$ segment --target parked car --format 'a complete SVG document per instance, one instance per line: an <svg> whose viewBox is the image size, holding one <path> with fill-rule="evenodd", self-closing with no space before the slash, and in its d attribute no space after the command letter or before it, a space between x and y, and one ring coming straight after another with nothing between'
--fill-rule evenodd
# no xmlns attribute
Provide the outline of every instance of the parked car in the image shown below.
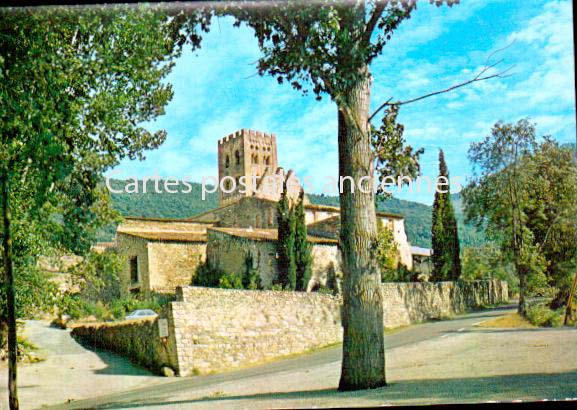
<svg viewBox="0 0 577 410"><path fill-rule="evenodd" d="M159 315L152 310L148 309L142 309L138 310L135 310L125 317L126 320L129 320L134 319L155 317Z"/></svg>

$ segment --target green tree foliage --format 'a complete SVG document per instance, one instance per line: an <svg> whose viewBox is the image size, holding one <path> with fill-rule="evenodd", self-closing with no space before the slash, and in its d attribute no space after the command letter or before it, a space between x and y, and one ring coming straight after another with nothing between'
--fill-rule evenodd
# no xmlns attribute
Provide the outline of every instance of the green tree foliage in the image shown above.
<svg viewBox="0 0 577 410"><path fill-rule="evenodd" d="M296 290L302 291L306 291L312 275L312 253L311 246L308 241L304 205L304 192L302 189L294 212L295 218L295 236L294 253L296 272Z"/></svg>
<svg viewBox="0 0 577 410"><path fill-rule="evenodd" d="M254 260L252 254L247 253L244 263L245 267L243 271L239 272L226 272L219 266L215 266L207 261L198 266L193 276L192 285L206 287L230 289L242 289L257 290L262 288L261 284L260 273L254 265Z"/></svg>
<svg viewBox="0 0 577 410"><path fill-rule="evenodd" d="M381 278L383 282L388 282L395 281L397 270L399 263L399 254L398 247L394 239L394 235L392 231L381 223L379 223L378 230L378 239L377 256L381 271Z"/></svg>
<svg viewBox="0 0 577 410"><path fill-rule="evenodd" d="M458 280L461 275L460 244L458 234L457 222L454 209L451 201L448 169L444 158L444 154L441 149L439 152L439 173L438 184L436 188L432 214L432 257L433 268L432 277L432 281Z"/></svg>
<svg viewBox="0 0 577 410"><path fill-rule="evenodd" d="M74 287L80 289L80 294L83 299L94 302L101 301L105 303L109 303L122 297L127 284L123 283L120 275L124 261L122 257L115 252L106 252L102 253L92 252L88 252L80 263L74 266L69 272L73 278L72 283Z"/></svg>
<svg viewBox="0 0 577 410"><path fill-rule="evenodd" d="M244 289L243 282L243 275L235 273L226 273L220 277L218 287L224 289Z"/></svg>
<svg viewBox="0 0 577 410"><path fill-rule="evenodd" d="M16 330L14 305L18 290L14 286L12 248L19 248L17 228L23 225L13 218L24 217L27 225L39 225L49 245L84 253L95 234L111 217L105 193L98 183L102 173L124 158L142 158L144 150L156 147L165 140L165 131L150 132L141 125L164 113L164 107L172 96L171 86L162 81L172 68L171 60L179 54L179 39L172 20L148 8L120 6L102 9L48 8L31 11L27 9L0 9L0 100L0 178L2 185L3 244L10 353L10 408L17 408L15 361ZM24 259L32 266L39 253L25 251Z"/></svg>
<svg viewBox="0 0 577 410"><path fill-rule="evenodd" d="M551 304L551 309L556 309L567 302L573 277L577 268L577 190L577 165L573 159L573 149L567 146L562 147L555 141L546 137L530 157L523 158L523 171L528 174L528 189L531 200L527 205L525 212L527 216L527 228L531 231L536 245L546 261L546 282L552 289L554 298Z"/></svg>
<svg viewBox="0 0 577 410"><path fill-rule="evenodd" d="M398 183L400 177L408 177L401 180L404 184L408 184L409 178L416 178L420 173L420 166L419 161L420 155L424 153L423 147L415 151L407 144L403 136L404 128L402 124L397 123L397 118L399 110L399 105L391 105L386 112L382 119L382 125L378 128L372 126L372 144L376 159L376 168L379 180L378 195L378 199L382 200L391 198L392 194L384 191L382 187L387 183Z"/></svg>
<svg viewBox="0 0 577 410"><path fill-rule="evenodd" d="M512 264L495 244L490 243L479 247L465 248L462 253L462 279L468 281L488 279L498 279L507 281L510 293L517 293L519 290L519 281L515 273L514 267Z"/></svg>
<svg viewBox="0 0 577 410"><path fill-rule="evenodd" d="M535 240L535 234L530 230L528 211L534 207L533 203L535 199L531 194L532 176L525 171L523 159L531 157L538 147L535 134L535 126L524 119L514 124L496 123L488 136L480 143L472 143L469 153L470 159L475 167L475 177L463 192L467 217L479 227L484 228L489 238L500 244L502 252L514 264L516 274L519 279L519 313L524 314L526 310L526 298L531 285L542 285L546 261Z"/></svg>
<svg viewBox="0 0 577 410"><path fill-rule="evenodd" d="M255 290L261 289L261 279L259 270L254 266L254 258L252 254L248 253L245 258L245 270L243 274L242 283L244 289Z"/></svg>
<svg viewBox="0 0 577 410"><path fill-rule="evenodd" d="M280 199L277 205L277 224L278 228L277 251L277 257L278 275L274 283L280 285L284 289L295 290L296 286L296 271L295 248L295 228L296 228L294 207L291 206L287 193L287 183L285 179L283 186L283 191Z"/></svg>
<svg viewBox="0 0 577 410"><path fill-rule="evenodd" d="M226 274L223 270L218 267L214 266L207 261L197 266L192 281L192 285L206 287L218 287L220 282L220 278Z"/></svg>

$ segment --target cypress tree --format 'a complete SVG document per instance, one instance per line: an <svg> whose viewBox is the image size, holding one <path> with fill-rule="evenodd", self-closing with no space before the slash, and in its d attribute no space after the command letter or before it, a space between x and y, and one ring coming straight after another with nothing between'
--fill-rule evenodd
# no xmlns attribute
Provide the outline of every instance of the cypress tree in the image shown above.
<svg viewBox="0 0 577 410"><path fill-rule="evenodd" d="M295 215L295 254L296 276L296 290L302 291L306 291L312 272L312 261L311 248L307 238L307 231L304 206L304 191L301 189L299 200L296 206Z"/></svg>
<svg viewBox="0 0 577 410"><path fill-rule="evenodd" d="M432 215L432 248L433 250L432 261L433 266L432 281L456 280L461 276L460 248L458 236L458 228L454 210L450 196L449 173L444 157L444 153L440 149L439 156L439 177L445 177L447 184L443 186L445 192L439 192L436 189Z"/></svg>
<svg viewBox="0 0 577 410"><path fill-rule="evenodd" d="M277 256L278 276L275 283L281 285L283 289L289 289L294 290L296 286L296 270L294 254L295 230L295 218L294 211L291 207L287 195L287 184L285 179L283 186L283 191L280 199L277 205L277 223L278 227L277 248Z"/></svg>
<svg viewBox="0 0 577 410"><path fill-rule="evenodd" d="M295 209L291 205L290 209L287 229L288 233L287 240L287 248L289 253L288 262L287 289L292 291L296 290L297 282L297 274L295 253L296 237L296 222Z"/></svg>

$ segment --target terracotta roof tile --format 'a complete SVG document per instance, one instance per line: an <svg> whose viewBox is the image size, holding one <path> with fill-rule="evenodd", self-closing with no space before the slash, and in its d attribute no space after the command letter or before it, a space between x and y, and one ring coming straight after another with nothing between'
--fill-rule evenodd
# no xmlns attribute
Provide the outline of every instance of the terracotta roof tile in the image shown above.
<svg viewBox="0 0 577 410"><path fill-rule="evenodd" d="M174 242L207 242L207 237L206 233L198 232L189 232L167 231L157 231L153 232L137 231L118 231L119 234L123 234L140 238L153 241Z"/></svg>
<svg viewBox="0 0 577 410"><path fill-rule="evenodd" d="M260 241L276 241L278 234L276 229L236 228L211 228L208 230L218 231L233 236L245 238ZM312 243L325 244L336 244L339 242L334 239L320 237L308 235L308 241Z"/></svg>

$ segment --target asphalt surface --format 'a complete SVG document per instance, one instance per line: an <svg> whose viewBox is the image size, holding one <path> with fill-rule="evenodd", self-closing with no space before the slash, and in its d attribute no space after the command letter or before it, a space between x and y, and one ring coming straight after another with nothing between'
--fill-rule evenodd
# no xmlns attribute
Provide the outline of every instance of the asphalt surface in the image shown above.
<svg viewBox="0 0 577 410"><path fill-rule="evenodd" d="M116 393L44 408L55 409L74 409L97 408L101 409L131 407L146 407L148 403L153 404L164 398L174 396L184 392L202 391L209 387L229 382L236 383L247 379L269 377L273 379L279 374L301 371L305 369L317 369L330 364L341 362L342 348L341 344L306 354L261 365L218 374L178 379L157 385L152 385L142 388L128 390L120 393ZM514 310L515 305L508 306L471 313L450 320L431 322L412 326L387 332L385 336L386 349L392 349L407 346L433 339L445 338L454 334L471 330L476 325L484 321L509 313Z"/></svg>

